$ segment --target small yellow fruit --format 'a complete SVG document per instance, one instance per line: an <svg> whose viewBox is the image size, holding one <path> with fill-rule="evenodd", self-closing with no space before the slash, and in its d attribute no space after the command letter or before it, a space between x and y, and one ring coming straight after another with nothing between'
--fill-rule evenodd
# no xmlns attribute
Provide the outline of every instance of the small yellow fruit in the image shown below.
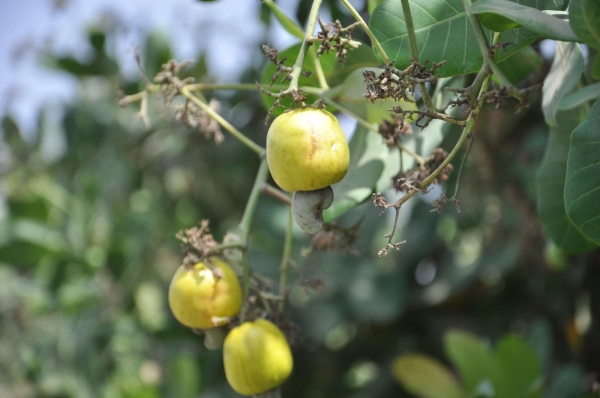
<svg viewBox="0 0 600 398"><path fill-rule="evenodd" d="M226 377L231 387L240 394L248 396L264 393L275 388L283 383L291 374L293 366L293 359L289 345L285 337L278 327L266 319L259 319L253 322L246 322L230 331L224 342L223 351L224 366Z"/></svg>
<svg viewBox="0 0 600 398"><path fill-rule="evenodd" d="M335 116L326 110L307 107L291 111L278 116L273 122L268 131L266 148L269 168L275 182L283 189L289 192L317 190L338 182L345 176L349 163L349 150L347 141Z"/></svg>
<svg viewBox="0 0 600 398"><path fill-rule="evenodd" d="M228 264L216 257L212 257L207 261L211 263L212 269L202 262L198 263L193 267L180 266L176 272L170 285L168 298L170 307L176 319L187 327L198 329L209 329L216 326L215 319L233 317L239 313L242 302L242 293L239 281L235 273Z"/></svg>

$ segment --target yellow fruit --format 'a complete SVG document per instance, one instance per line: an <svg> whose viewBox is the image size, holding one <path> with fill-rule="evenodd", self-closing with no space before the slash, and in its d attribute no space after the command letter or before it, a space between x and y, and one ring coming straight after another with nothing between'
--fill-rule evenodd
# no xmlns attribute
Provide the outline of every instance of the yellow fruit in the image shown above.
<svg viewBox="0 0 600 398"><path fill-rule="evenodd" d="M271 125L267 137L267 159L270 171L276 183L283 189L289 192L302 191L310 191L324 188L341 180L347 172L349 161L349 150L347 141L335 116L325 110L307 107L291 111L278 116Z"/></svg>
<svg viewBox="0 0 600 398"><path fill-rule="evenodd" d="M264 393L275 388L283 383L291 374L293 366L293 359L289 345L285 337L278 327L267 320L259 319L253 322L246 322L230 331L224 342L223 355L226 378L233 389L240 394L248 396Z"/></svg>
<svg viewBox="0 0 600 398"><path fill-rule="evenodd" d="M242 292L237 276L227 263L215 257L211 257L209 261L212 266L212 270L205 263L199 262L193 267L180 266L174 276L170 285L168 298L170 307L176 319L187 327L199 329L209 329L217 326L214 321L220 318L233 317L239 313L242 302Z"/></svg>

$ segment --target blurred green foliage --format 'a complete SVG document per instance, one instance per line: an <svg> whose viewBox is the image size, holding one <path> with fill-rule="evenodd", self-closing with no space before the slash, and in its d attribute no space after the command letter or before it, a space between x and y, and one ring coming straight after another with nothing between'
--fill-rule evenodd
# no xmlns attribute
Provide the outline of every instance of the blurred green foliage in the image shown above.
<svg viewBox="0 0 600 398"><path fill-rule="evenodd" d="M175 122L156 96L149 103L152 126L148 131L136 116L136 107L118 108L115 85L128 95L142 90L142 83L122 80L111 54L105 52L106 33L95 31L89 35L96 54L86 65L69 58L45 57L46 64L76 76L81 84L77 101L60 110L49 104L42 114L36 139L26 142L10 117L2 120L0 256L0 397L96 397L119 398L174 397L236 397L224 379L221 352L206 351L200 338L176 322L165 303L168 284L182 258L175 232L195 225L201 219L208 219L217 240L238 225L258 166L256 156L229 136L220 146ZM425 367L434 365L437 372L425 372L430 379L438 373L462 395L507 397L528 396L555 398L581 396L597 380L600 367L600 252L575 257L567 256L545 239L535 209L535 174L542 160L548 134L538 101L528 111L516 116L511 108L487 111L479 121L477 141L465 169L461 189L461 214L449 207L439 216L424 199L404 205L398 231L409 240L399 251L378 259L391 225L390 213L380 217L370 203L357 206L337 222L346 227L361 222L356 255L312 251L304 257L301 250L310 246L309 238L296 229L292 254L301 272L291 275L289 317L302 328L301 343L294 347L294 374L283 387L284 397L407 397L421 390L397 382L391 369L397 358L410 355ZM287 215L286 206L267 196L261 197L250 237L250 259L253 269L276 282ZM207 93L222 102L221 114L254 141L264 145L266 113L257 92ZM164 37L154 34L146 42L143 68L150 78L172 55ZM433 123L426 136L415 132L414 145L418 152L433 145L451 146L459 133L454 128ZM187 72L199 81L212 81L200 53L198 63ZM323 293L308 292L298 284L305 276L324 282ZM259 62L245 62L249 67L242 81L261 80L262 71L251 68ZM349 22L337 2L329 2L333 17ZM297 17L304 22L309 2L302 2ZM49 122L48 112L62 112L59 124ZM264 57L257 47L256 60Z"/></svg>

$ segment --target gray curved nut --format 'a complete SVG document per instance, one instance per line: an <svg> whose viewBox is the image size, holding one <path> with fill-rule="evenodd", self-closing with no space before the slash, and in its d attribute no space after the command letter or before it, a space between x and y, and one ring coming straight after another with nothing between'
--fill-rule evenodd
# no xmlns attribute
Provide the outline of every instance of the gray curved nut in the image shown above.
<svg viewBox="0 0 600 398"><path fill-rule="evenodd" d="M329 186L325 188L313 191L298 191L293 193L291 204L293 217L298 226L304 231L310 234L314 234L323 228L323 210L331 206L334 197L332 188Z"/></svg>

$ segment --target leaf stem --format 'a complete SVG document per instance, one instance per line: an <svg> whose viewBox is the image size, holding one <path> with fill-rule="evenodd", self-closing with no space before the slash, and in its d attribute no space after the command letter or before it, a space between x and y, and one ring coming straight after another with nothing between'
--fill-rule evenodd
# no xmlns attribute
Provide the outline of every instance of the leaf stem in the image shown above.
<svg viewBox="0 0 600 398"><path fill-rule="evenodd" d="M269 170L265 156L261 161L257 175L254 183L241 221L239 227L241 237L241 241L244 247L248 248L248 240L251 223L257 204L262 185L267 179ZM243 277L242 276L244 297L248 297L250 277L250 270L248 258L248 251L244 250L242 257Z"/></svg>
<svg viewBox="0 0 600 398"><path fill-rule="evenodd" d="M372 44L376 49L379 53L385 65L391 64L391 61L382 47L380 43L356 9L352 6L348 0L340 0L343 4L360 24L363 29L367 35L370 39Z"/></svg>
<svg viewBox="0 0 600 398"><path fill-rule="evenodd" d="M292 232L293 220L291 210L291 206L288 210L288 219L283 252L282 258L280 266L280 279L279 294L283 299L279 303L278 307L278 311L283 315L287 293L286 295L287 285L287 271L291 253L292 241Z"/></svg>
<svg viewBox="0 0 600 398"><path fill-rule="evenodd" d="M408 36L409 48L411 54L411 58L419 61L419 55L413 21L408 0L401 0L407 33ZM418 84L426 109L427 110L435 112L436 109L432 101L428 91L425 83L420 83Z"/></svg>

